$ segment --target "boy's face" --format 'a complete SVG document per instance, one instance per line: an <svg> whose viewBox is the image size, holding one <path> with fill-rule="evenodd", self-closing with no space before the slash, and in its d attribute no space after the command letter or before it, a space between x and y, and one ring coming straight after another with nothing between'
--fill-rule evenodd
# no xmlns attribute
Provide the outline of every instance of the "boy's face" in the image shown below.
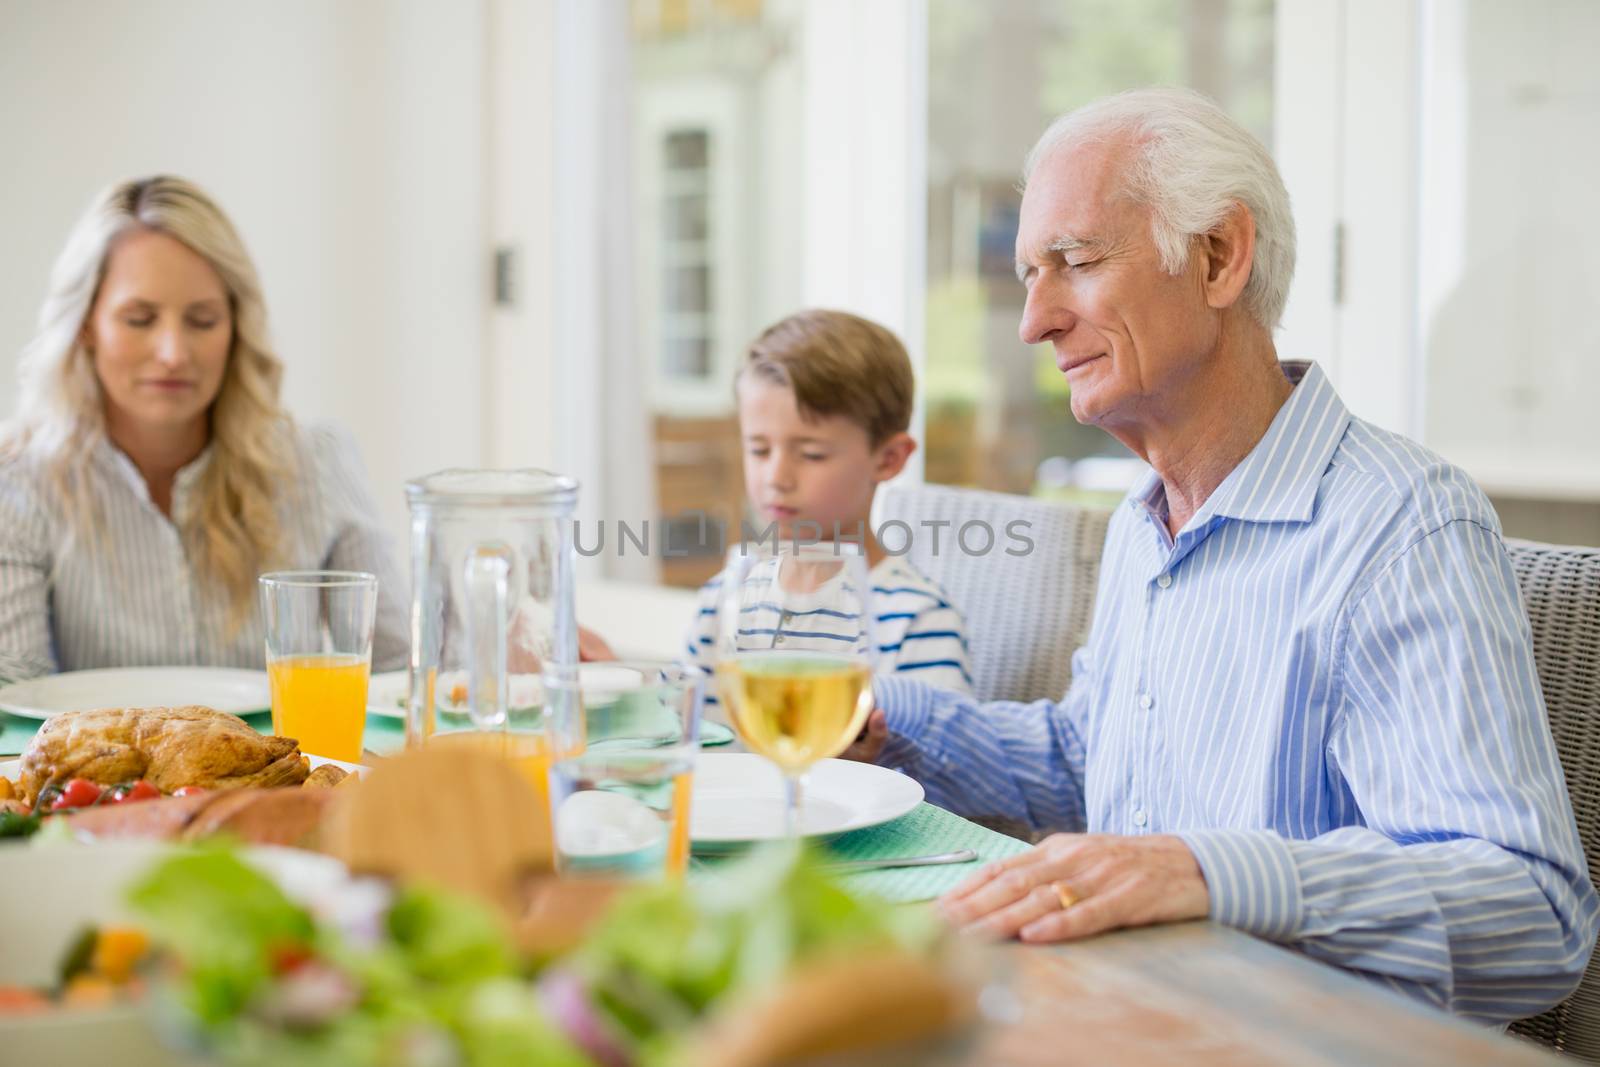
<svg viewBox="0 0 1600 1067"><path fill-rule="evenodd" d="M783 538L795 536L795 524L803 520L818 524L823 540L834 537L835 522L844 537L853 537L858 523L868 523L875 486L898 473L915 444L907 434L897 434L874 449L866 430L843 416L801 417L791 388L750 376L740 381L737 391L746 490L760 526L776 522ZM801 537L817 533L807 526L799 531Z"/></svg>

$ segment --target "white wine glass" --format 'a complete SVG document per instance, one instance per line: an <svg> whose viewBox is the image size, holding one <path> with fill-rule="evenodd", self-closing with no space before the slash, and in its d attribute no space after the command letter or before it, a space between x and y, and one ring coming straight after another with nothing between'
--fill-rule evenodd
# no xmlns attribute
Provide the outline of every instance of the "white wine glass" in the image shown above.
<svg viewBox="0 0 1600 1067"><path fill-rule="evenodd" d="M774 762L783 776L785 834L799 836L801 778L819 760L838 755L858 736L873 705L870 682L876 651L872 637L869 577L861 546L850 542L790 543L733 546L722 578L718 610L716 665L718 689L734 727L746 747Z"/></svg>

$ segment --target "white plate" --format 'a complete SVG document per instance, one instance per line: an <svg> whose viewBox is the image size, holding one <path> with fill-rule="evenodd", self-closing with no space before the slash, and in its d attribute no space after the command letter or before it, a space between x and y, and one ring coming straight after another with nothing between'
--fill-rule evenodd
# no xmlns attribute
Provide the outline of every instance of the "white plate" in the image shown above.
<svg viewBox="0 0 1600 1067"><path fill-rule="evenodd" d="M368 713L404 720L409 692L409 670L400 670L373 674L369 680L368 697ZM541 685L537 674L514 674L508 684L510 704L515 708L532 707L541 700ZM436 696L441 710L465 713L468 709L465 703L457 703L450 698L452 690L465 690L467 675L465 671L450 671L439 674L436 683Z"/></svg>
<svg viewBox="0 0 1600 1067"><path fill-rule="evenodd" d="M579 681L586 704L590 705L615 699L618 694L641 685L644 680L639 671L605 662L580 664ZM369 713L403 719L409 692L409 671L402 670L376 674L370 677L368 695ZM541 684L536 674L513 674L509 683L509 699L513 707L532 707L541 699ZM441 695L440 707L446 710L466 712L466 706L447 699L451 690L466 687L466 674L463 670L439 674L435 692Z"/></svg>
<svg viewBox="0 0 1600 1067"><path fill-rule="evenodd" d="M43 720L61 712L91 709L199 705L238 715L270 710L270 687L267 672L240 669L201 667L137 667L74 671L41 677L0 687L0 709L22 717Z"/></svg>
<svg viewBox="0 0 1600 1067"><path fill-rule="evenodd" d="M368 714L404 721L409 691L409 672L403 670L374 674L369 681ZM580 665L579 672L586 702L591 703L615 697L616 693L641 683L638 671L597 663ZM733 731L722 724L702 719L701 744L708 747L727 744L736 739ZM512 704L517 707L519 695L530 705L538 699L537 679L533 676L519 675L513 678L511 685ZM464 672L449 672L440 677L449 685L465 684ZM447 710L466 711L464 707L446 704Z"/></svg>
<svg viewBox="0 0 1600 1067"><path fill-rule="evenodd" d="M711 850L784 837L784 806L782 780L774 764L752 753L702 753L695 764L690 836L695 846ZM805 778L801 798L800 829L804 836L830 835L883 824L911 811L924 799L922 785L898 772L870 764L828 758L815 765Z"/></svg>

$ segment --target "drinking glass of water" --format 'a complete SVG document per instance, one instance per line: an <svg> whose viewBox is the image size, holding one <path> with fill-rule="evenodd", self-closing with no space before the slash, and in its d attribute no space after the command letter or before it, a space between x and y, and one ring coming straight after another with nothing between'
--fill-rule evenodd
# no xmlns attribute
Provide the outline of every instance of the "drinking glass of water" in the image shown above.
<svg viewBox="0 0 1600 1067"><path fill-rule="evenodd" d="M559 870L566 876L596 875L636 879L682 876L688 864L690 803L706 678L699 669L667 663L626 661L588 666L570 682L546 678L545 685L577 684L584 709L586 741L582 752L556 760L550 772L553 829Z"/></svg>

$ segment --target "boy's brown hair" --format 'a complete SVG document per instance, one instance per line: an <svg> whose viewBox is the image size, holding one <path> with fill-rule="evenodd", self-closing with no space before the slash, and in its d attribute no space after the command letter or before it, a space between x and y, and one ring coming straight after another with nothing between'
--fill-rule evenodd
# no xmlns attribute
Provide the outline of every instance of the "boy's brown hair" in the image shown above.
<svg viewBox="0 0 1600 1067"><path fill-rule="evenodd" d="M909 357L900 340L888 329L865 318L837 310L808 309L786 317L766 329L750 344L746 366L739 372L790 388L802 417L841 416L864 428L874 447L909 428L914 400L914 376Z"/></svg>

